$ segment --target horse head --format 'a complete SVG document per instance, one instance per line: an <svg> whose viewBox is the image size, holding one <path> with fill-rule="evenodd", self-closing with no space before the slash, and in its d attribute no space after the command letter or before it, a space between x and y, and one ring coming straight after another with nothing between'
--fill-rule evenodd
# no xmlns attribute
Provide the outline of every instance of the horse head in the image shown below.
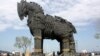
<svg viewBox="0 0 100 56"><path fill-rule="evenodd" d="M18 2L17 5L18 14L20 18L20 20L23 20L25 15L26 18L27 15L26 10L27 12L26 6L26 2L27 4L26 0L21 0L19 4Z"/></svg>

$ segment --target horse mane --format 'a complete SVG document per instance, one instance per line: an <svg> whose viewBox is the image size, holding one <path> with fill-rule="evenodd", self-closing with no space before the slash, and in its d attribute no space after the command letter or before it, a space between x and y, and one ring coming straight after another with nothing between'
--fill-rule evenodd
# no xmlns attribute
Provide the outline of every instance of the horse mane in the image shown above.
<svg viewBox="0 0 100 56"><path fill-rule="evenodd" d="M62 23L67 23L67 21L61 17L57 16L55 16L57 22L58 21Z"/></svg>
<svg viewBox="0 0 100 56"><path fill-rule="evenodd" d="M30 8L33 9L31 8L38 10L39 14L40 12L44 14L44 10L43 9L38 3L34 2L30 2L31 4L31 6L34 6Z"/></svg>

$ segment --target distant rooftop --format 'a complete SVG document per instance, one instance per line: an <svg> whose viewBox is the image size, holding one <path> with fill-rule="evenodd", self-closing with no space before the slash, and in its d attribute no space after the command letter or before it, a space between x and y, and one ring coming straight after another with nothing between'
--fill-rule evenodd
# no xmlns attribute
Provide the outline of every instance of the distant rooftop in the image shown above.
<svg viewBox="0 0 100 56"><path fill-rule="evenodd" d="M0 50L0 53L10 53L12 52Z"/></svg>

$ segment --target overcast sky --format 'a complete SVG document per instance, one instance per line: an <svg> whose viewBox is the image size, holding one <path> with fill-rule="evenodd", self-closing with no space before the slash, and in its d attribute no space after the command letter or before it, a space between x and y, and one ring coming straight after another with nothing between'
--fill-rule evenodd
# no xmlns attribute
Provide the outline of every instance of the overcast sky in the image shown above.
<svg viewBox="0 0 100 56"><path fill-rule="evenodd" d="M73 23L73 26L74 24L77 30L77 34L73 35L76 37L74 37L77 43L76 46L77 50L80 51L86 49L89 51L98 50L98 47L100 50L100 40L96 40L94 37L94 36L96 32L96 26L100 26L99 24L100 20L100 0L27 0L28 2L30 1L35 2L41 5L44 10L45 14L49 14L54 16L55 15L61 16L63 18ZM0 0L0 50L7 50L9 51L18 50L13 46L15 41L16 36L27 36L31 38L32 37L26 24L27 24L26 19L22 21L20 21L20 20L17 13L17 2L20 2L20 0ZM48 49L50 53L52 51L55 50L57 51L59 49L58 44L55 40L53 41L49 40L45 40L44 46L46 47L44 48L47 53L47 51Z"/></svg>

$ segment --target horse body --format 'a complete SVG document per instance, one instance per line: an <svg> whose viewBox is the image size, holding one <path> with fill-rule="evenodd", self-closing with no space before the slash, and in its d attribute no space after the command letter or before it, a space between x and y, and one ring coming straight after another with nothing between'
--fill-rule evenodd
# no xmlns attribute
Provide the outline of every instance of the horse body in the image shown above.
<svg viewBox="0 0 100 56"><path fill-rule="evenodd" d="M57 39L58 38L63 39L61 38L66 37L74 32L75 34L76 30L75 27L68 21L67 21L60 17L56 16L52 17L54 16L48 15L44 15L43 9L40 7L41 6L33 2L28 3L27 1L27 3L25 2L24 1L25 5L26 12L25 10L24 13L24 14L28 16L28 21L27 19L28 25L29 27L32 35L34 36L34 30L37 29L41 29L42 33L44 39Z"/></svg>
<svg viewBox="0 0 100 56"><path fill-rule="evenodd" d="M32 31L32 35L34 35L34 31L33 30L37 29L37 28L42 30L42 34L44 39L57 39L57 38L63 38L63 37L67 37L70 34L72 33L75 32L75 28L71 28L74 25L70 24L70 22L67 21L66 22L61 22L61 20L58 20L56 18L49 15L43 15L41 12L40 14L42 14L42 17L38 16L37 17L34 16L29 16L29 19L28 19L28 25L31 31ZM43 16L44 16L44 17ZM37 18L38 17L38 18ZM43 17L43 18L42 18ZM71 25L71 26L70 25Z"/></svg>

